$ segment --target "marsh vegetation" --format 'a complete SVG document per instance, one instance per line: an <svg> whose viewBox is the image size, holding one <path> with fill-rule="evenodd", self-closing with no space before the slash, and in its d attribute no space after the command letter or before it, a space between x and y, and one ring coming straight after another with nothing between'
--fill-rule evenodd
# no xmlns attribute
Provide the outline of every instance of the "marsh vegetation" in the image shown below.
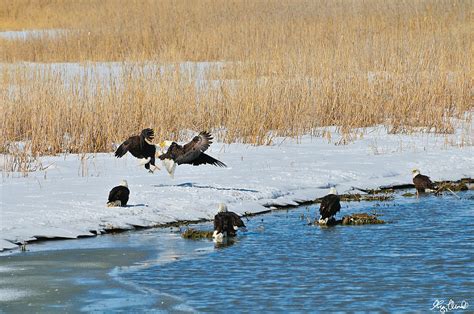
<svg viewBox="0 0 474 314"><path fill-rule="evenodd" d="M454 132L459 121L468 121L469 128L464 130L462 145L473 145L471 123L473 110L470 36L472 1L439 1L427 0L411 2L391 0L345 1L315 1L311 0L257 1L178 1L62 1L46 0L37 2L21 1L4 1L0 9L0 31L45 30L32 36L0 36L0 94L3 100L0 107L1 143L4 152L16 142L26 143L31 155L65 153L112 152L112 145L146 127L154 127L158 138L185 139L187 130L213 130L219 141L270 144L274 136L299 136L306 134L331 138L325 127L336 126L345 143L363 135L359 128L383 124L392 134L419 131L447 134Z"/></svg>

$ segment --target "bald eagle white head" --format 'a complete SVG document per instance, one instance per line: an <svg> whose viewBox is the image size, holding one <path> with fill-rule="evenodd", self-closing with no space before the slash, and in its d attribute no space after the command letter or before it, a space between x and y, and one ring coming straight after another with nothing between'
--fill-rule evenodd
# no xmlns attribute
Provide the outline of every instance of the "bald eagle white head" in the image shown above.
<svg viewBox="0 0 474 314"><path fill-rule="evenodd" d="M331 187L328 194L338 195L337 191L335 187Z"/></svg>
<svg viewBox="0 0 474 314"><path fill-rule="evenodd" d="M122 180L119 185L120 186L127 187L128 189L128 184L126 180Z"/></svg>
<svg viewBox="0 0 474 314"><path fill-rule="evenodd" d="M413 168L412 173L413 178L414 178L421 173L420 172L418 169L414 169Z"/></svg>
<svg viewBox="0 0 474 314"><path fill-rule="evenodd" d="M218 213L228 212L228 209L226 204L224 203L220 203L218 209Z"/></svg>

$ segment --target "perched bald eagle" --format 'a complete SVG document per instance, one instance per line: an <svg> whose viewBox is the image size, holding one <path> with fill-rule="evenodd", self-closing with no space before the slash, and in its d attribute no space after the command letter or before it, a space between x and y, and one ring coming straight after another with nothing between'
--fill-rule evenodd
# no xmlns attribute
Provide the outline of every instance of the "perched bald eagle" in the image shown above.
<svg viewBox="0 0 474 314"><path fill-rule="evenodd" d="M154 138L154 130L149 128L142 130L141 135L131 136L119 146L115 152L115 157L120 158L129 152L135 157L140 159L144 159L143 163L146 169L152 173L156 169L155 162L156 146L151 142ZM152 170L150 166L154 167Z"/></svg>
<svg viewBox="0 0 474 314"><path fill-rule="evenodd" d="M244 231L246 227L240 216L233 212L228 212L226 204L220 203L218 212L214 218L214 229L213 238L217 241L222 241L226 237L232 237L236 235L236 232L239 228Z"/></svg>
<svg viewBox="0 0 474 314"><path fill-rule="evenodd" d="M322 224L327 224L329 220L333 220L337 212L339 212L341 207L340 202L340 198L337 194L336 188L332 187L331 188L328 195L324 196L320 205L320 216L319 223Z"/></svg>
<svg viewBox="0 0 474 314"><path fill-rule="evenodd" d="M126 180L122 180L120 184L112 189L109 194L107 206L109 207L126 206L129 199L129 195L130 193L127 182Z"/></svg>
<svg viewBox="0 0 474 314"><path fill-rule="evenodd" d="M417 191L417 195L419 195L419 193L432 192L437 188L435 186L428 176L422 175L418 169L414 169L412 172L413 176L413 182Z"/></svg>
<svg viewBox="0 0 474 314"><path fill-rule="evenodd" d="M159 156L160 159L164 161L164 165L172 177L173 176L176 165L187 164L196 166L204 164L209 164L221 167L227 167L224 163L204 153L212 143L213 138L211 134L203 130L188 143L183 146L180 145L175 142L171 142L167 151L167 152Z"/></svg>

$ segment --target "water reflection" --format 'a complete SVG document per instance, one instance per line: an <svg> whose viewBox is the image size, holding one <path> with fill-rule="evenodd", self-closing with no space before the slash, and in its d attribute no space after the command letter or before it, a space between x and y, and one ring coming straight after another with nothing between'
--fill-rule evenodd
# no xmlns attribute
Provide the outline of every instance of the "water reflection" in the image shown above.
<svg viewBox="0 0 474 314"><path fill-rule="evenodd" d="M222 240L223 241L218 242L214 242L214 248L218 249L222 249L233 246L238 240L234 237L227 237Z"/></svg>

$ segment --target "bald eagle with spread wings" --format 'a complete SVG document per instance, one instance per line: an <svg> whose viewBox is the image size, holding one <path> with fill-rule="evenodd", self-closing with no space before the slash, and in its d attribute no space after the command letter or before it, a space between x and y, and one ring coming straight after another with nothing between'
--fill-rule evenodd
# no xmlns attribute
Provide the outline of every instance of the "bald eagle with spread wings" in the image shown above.
<svg viewBox="0 0 474 314"><path fill-rule="evenodd" d="M115 152L115 156L119 158L123 157L128 151L135 157L142 160L141 164L143 164L148 171L151 172L158 168L155 164L156 146L152 142L154 138L154 130L150 128L146 128L141 131L140 135L131 136L120 145Z"/></svg>
<svg viewBox="0 0 474 314"><path fill-rule="evenodd" d="M167 152L158 157L164 162L172 162L164 165L172 177L173 176L176 165L187 164L195 166L206 164L208 164L220 167L228 167L224 163L204 153L211 145L213 137L209 132L202 131L189 142L183 146L172 141L167 151Z"/></svg>

